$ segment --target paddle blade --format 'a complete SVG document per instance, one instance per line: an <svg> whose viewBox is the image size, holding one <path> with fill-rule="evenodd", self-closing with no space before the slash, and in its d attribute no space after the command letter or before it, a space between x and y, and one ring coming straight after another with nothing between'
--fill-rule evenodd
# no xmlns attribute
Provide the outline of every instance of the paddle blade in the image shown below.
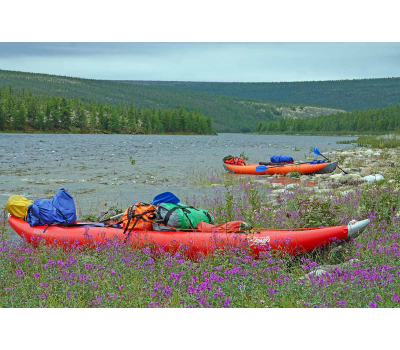
<svg viewBox="0 0 400 350"><path fill-rule="evenodd" d="M313 152L317 155L321 155L321 152L317 149L319 148L314 147Z"/></svg>
<svg viewBox="0 0 400 350"><path fill-rule="evenodd" d="M257 172L262 172L268 169L268 167L264 166L257 166L256 169Z"/></svg>
<svg viewBox="0 0 400 350"><path fill-rule="evenodd" d="M155 196L152 202L153 205L155 205L159 203L168 203L177 204L181 201L180 200L177 196L170 192L164 192Z"/></svg>

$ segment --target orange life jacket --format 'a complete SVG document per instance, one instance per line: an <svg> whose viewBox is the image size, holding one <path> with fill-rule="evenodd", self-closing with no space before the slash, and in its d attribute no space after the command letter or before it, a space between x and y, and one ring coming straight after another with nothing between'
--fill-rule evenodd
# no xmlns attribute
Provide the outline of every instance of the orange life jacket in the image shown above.
<svg viewBox="0 0 400 350"><path fill-rule="evenodd" d="M233 158L226 159L224 160L226 164L235 165L246 165L246 163L244 159L243 158L235 157L231 157Z"/></svg>
<svg viewBox="0 0 400 350"><path fill-rule="evenodd" d="M138 230L152 230L152 223L155 218L155 208L152 204L140 203L136 203L125 210L122 219L122 223L124 230L125 234L128 230L128 235L133 229Z"/></svg>

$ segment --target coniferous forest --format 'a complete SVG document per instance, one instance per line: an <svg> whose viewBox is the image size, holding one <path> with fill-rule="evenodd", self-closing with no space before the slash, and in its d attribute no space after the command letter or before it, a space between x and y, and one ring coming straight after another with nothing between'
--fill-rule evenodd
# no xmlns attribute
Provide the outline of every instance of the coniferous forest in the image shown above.
<svg viewBox="0 0 400 350"><path fill-rule="evenodd" d="M253 103L254 101L245 99L193 91L178 91L162 87L138 85L125 82L106 80L86 79L52 75L0 70L0 88L7 88L11 85L15 90L24 89L36 94L45 94L72 99L77 97L88 104L95 100L100 104L129 106L133 103L134 108L159 109L166 110L183 108L188 112L196 109L202 114L212 119L213 127L216 132L254 132L258 121L265 121L280 112L276 109L280 104L266 102L258 103Z"/></svg>
<svg viewBox="0 0 400 350"><path fill-rule="evenodd" d="M160 134L164 133L179 134L214 134L211 118L206 117L195 109L187 113L184 108L163 110L135 108L132 103L129 107L122 104L116 105L100 104L94 101L88 104L77 98L66 98L43 94L35 94L25 89L15 90L11 87L0 89L0 131L57 132L109 133Z"/></svg>
<svg viewBox="0 0 400 350"><path fill-rule="evenodd" d="M333 134L348 133L382 133L399 131L400 123L400 105L386 107L388 108L362 110L345 113L339 113L331 115L307 118L287 119L281 119L268 122L259 122L257 125L257 132L262 133L278 133L282 132L293 133L329 133Z"/></svg>
<svg viewBox="0 0 400 350"><path fill-rule="evenodd" d="M400 78L376 78L374 79L365 79L322 81L286 82L263 82L251 83L229 82L192 82L170 81L130 81L131 84L139 85L145 85L149 87L162 87L177 91L198 92L208 93L217 95L232 96L245 99L254 99L260 101L266 101L279 103L302 104L316 106L335 108L348 111L375 108L383 108L400 103Z"/></svg>

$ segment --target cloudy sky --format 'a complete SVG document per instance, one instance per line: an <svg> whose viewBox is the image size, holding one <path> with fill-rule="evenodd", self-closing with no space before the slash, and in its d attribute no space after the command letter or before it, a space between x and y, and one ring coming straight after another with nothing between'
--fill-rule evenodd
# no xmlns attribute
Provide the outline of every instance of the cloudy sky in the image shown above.
<svg viewBox="0 0 400 350"><path fill-rule="evenodd" d="M0 69L53 74L96 79L139 80L152 80L250 82L297 81L351 79L387 77L400 77L400 43L0 43Z"/></svg>

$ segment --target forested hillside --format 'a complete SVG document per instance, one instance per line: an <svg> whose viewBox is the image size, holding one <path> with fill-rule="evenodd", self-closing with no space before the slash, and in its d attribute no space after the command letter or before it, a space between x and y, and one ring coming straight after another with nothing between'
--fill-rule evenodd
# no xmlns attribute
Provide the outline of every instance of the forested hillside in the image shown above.
<svg viewBox="0 0 400 350"><path fill-rule="evenodd" d="M260 122L257 126L257 132L262 133L286 133L331 133L336 134L349 132L364 133L383 133L399 131L400 123L400 104L395 106L379 109L373 109L356 111L345 113L341 113L325 116L312 117L307 119L291 118L287 118L269 122L268 123Z"/></svg>
<svg viewBox="0 0 400 350"><path fill-rule="evenodd" d="M155 86L167 88L172 90L204 92L241 98L247 98L273 102L310 105L328 107L351 111L360 109L381 108L395 105L400 103L400 78L385 78L383 79L370 79L350 80L303 82L261 83L244 83L188 82L146 81L130 81L134 84L139 84L143 86Z"/></svg>
<svg viewBox="0 0 400 350"><path fill-rule="evenodd" d="M14 90L24 89L33 93L44 93L66 98L78 98L87 104L95 101L100 104L131 106L132 103L135 108L160 109L178 109L182 107L187 113L196 109L205 116L211 117L216 132L244 132L255 131L258 122L271 120L281 114L277 109L280 104L256 103L248 100L200 92L182 91L158 87L137 85L125 82L83 79L50 75L18 72L0 70L0 88L5 88L11 86Z"/></svg>
<svg viewBox="0 0 400 350"><path fill-rule="evenodd" d="M77 98L72 99L44 94L35 94L26 89L16 90L10 87L0 90L0 131L15 131L76 132L95 133L99 132L108 133L136 133L151 134L168 133L175 134L179 133L186 134L214 134L211 119L198 112L196 109L187 113L183 108L163 110L136 108L132 105L126 106L122 104L116 105L110 105L93 101L89 104Z"/></svg>

